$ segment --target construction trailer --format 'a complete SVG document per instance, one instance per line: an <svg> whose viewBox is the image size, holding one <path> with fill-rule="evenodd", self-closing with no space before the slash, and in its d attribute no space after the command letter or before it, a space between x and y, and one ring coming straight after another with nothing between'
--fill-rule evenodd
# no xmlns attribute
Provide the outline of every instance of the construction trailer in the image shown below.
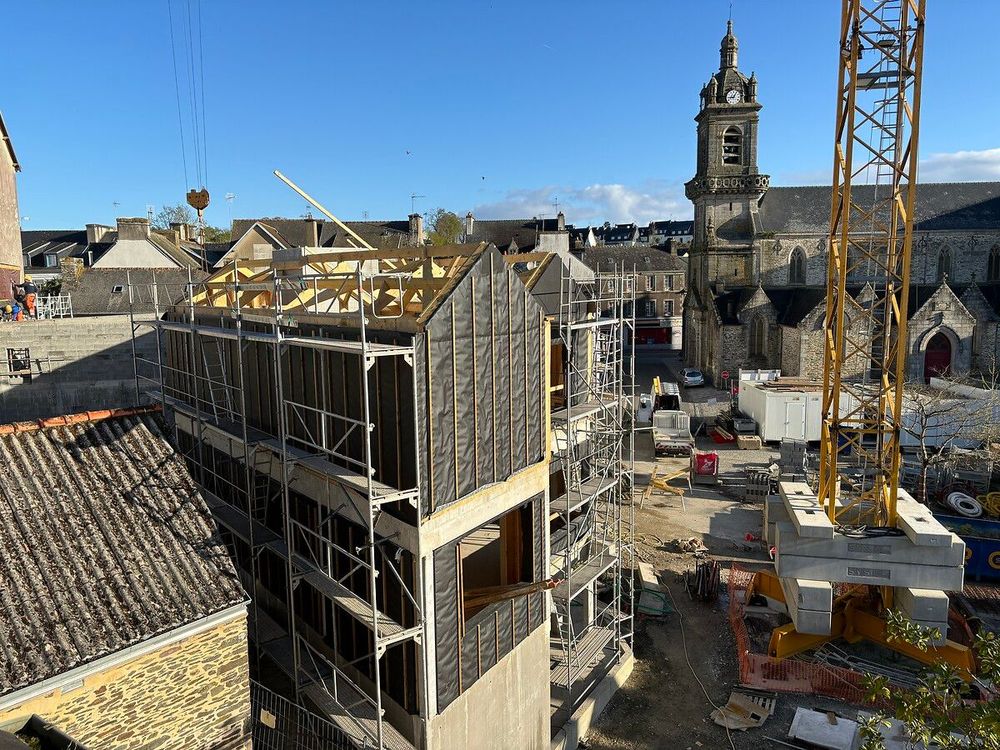
<svg viewBox="0 0 1000 750"><path fill-rule="evenodd" d="M251 627L256 676L340 728L343 746L389 748L542 747L552 736L549 674L537 665L553 662L549 626L553 598L576 599L581 577L554 583L550 547L550 389L551 322L514 267L489 244L394 250L295 248L265 261L236 262L203 282L190 282L185 303L171 306L152 321L134 321L137 331L150 324L157 335L157 356L136 358L136 382L154 381L158 396L173 415L177 437L227 538L252 601ZM579 517L566 506L566 519Z"/></svg>

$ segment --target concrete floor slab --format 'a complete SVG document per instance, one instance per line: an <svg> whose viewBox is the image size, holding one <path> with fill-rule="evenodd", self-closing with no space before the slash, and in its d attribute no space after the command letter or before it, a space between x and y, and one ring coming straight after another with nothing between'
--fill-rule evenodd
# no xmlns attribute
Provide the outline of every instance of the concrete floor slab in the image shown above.
<svg viewBox="0 0 1000 750"><path fill-rule="evenodd" d="M776 544L780 551L786 554L878 562L885 561L900 563L928 564L946 566L959 566L964 564L966 544L956 535L951 533L951 545L930 548L918 546L907 536L873 536L861 537L836 533L832 539L823 539L799 535L791 522L776 523Z"/></svg>

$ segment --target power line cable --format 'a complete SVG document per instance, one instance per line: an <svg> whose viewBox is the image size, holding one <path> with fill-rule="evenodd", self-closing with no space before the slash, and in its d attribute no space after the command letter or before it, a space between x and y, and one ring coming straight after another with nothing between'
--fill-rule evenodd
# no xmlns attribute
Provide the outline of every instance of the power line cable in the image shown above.
<svg viewBox="0 0 1000 750"><path fill-rule="evenodd" d="M189 92L191 103L192 127L195 153L196 179L200 186L204 184L201 160L201 148L200 141L197 94L197 84L195 72L195 56L193 42L191 4L190 0L186 0L187 18L186 32L187 36L187 57L190 88Z"/></svg>
<svg viewBox="0 0 1000 750"><path fill-rule="evenodd" d="M201 104L202 145L203 153L204 184L208 184L207 132L206 116L205 93L204 64L203 43L202 5L201 0L197 0L198 10L198 33Z"/></svg>
<svg viewBox="0 0 1000 750"><path fill-rule="evenodd" d="M184 175L184 190L186 190L189 182L186 155L185 139L179 85L179 78L177 66L176 43L174 34L174 30L171 0L166 0L170 33L171 48L175 89L175 95L177 107L178 120Z"/></svg>

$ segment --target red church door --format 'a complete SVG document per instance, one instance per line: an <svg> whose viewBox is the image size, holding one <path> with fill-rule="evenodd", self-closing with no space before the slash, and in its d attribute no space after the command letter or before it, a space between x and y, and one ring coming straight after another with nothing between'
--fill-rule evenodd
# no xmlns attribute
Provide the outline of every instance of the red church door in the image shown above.
<svg viewBox="0 0 1000 750"><path fill-rule="evenodd" d="M943 332L937 332L928 343L925 354L924 378L927 383L931 377L942 375L951 368L952 348L950 340Z"/></svg>

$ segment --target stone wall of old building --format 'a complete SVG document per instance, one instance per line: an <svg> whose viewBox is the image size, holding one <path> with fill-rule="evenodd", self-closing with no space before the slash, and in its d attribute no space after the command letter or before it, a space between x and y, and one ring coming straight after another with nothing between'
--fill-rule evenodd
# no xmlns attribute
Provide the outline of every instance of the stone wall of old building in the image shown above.
<svg viewBox="0 0 1000 750"><path fill-rule="evenodd" d="M199 633L83 679L83 684L71 690L54 690L0 713L0 725L36 714L49 721L66 734L93 749L155 748L159 750L208 750L215 747L250 748L250 705L246 618L245 613Z"/></svg>
<svg viewBox="0 0 1000 750"><path fill-rule="evenodd" d="M781 235L772 239L761 239L755 246L755 258L759 283L766 288L782 288L793 285L825 287L828 259L826 251L826 237L814 235ZM805 259L805 275L804 282L792 278L790 262L795 252L801 252Z"/></svg>
<svg viewBox="0 0 1000 750"><path fill-rule="evenodd" d="M940 281L939 266L944 250L949 260L947 266L949 283L960 286L988 280L989 257L992 246L1000 246L1000 232L948 231L922 232L917 231L914 236L911 265L911 283L934 284Z"/></svg>
<svg viewBox="0 0 1000 750"><path fill-rule="evenodd" d="M907 377L916 380L923 379L926 352L928 343L934 335L940 332L947 337L951 345L951 373L957 375L966 374L972 367L973 336L977 320L964 306L948 285L942 285L909 320L907 334Z"/></svg>
<svg viewBox="0 0 1000 750"><path fill-rule="evenodd" d="M781 343L776 310L764 291L759 288L739 311L738 316L742 324L742 339L738 346L728 348L725 353L737 363L736 367L767 368L771 367L781 358ZM756 353L751 345L755 321L763 321L763 349Z"/></svg>

